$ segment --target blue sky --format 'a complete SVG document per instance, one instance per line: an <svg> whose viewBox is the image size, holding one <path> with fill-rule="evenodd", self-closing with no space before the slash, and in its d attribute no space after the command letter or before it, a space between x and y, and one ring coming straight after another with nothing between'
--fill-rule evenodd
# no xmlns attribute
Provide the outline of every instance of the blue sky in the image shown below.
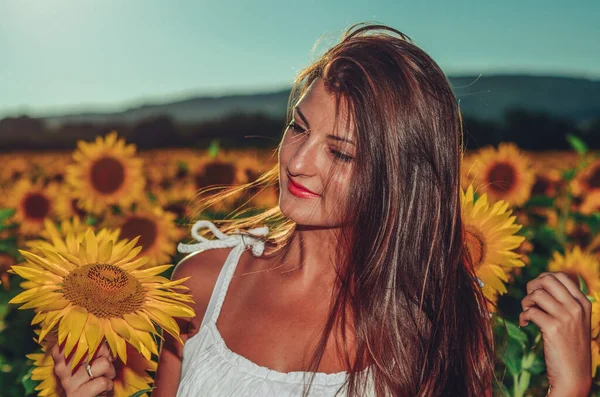
<svg viewBox="0 0 600 397"><path fill-rule="evenodd" d="M194 95L262 91L289 86L297 72L330 45L334 44L344 28L361 21L384 23L404 32L433 57L447 74L466 74L527 73L576 76L600 79L600 2L596 0L573 2L548 0L544 1L406 1L348 0L344 1L200 0L191 1L163 0L0 0L0 116L26 112L33 115L88 109L110 110L146 102L161 102ZM316 53L310 52L320 37Z"/></svg>

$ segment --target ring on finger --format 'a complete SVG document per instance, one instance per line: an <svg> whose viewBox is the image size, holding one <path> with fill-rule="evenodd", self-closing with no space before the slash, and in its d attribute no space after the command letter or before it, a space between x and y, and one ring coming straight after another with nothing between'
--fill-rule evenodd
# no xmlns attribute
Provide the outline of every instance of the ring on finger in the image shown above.
<svg viewBox="0 0 600 397"><path fill-rule="evenodd" d="M85 369L90 378L90 380L93 380L94 378L94 376L91 370L91 366L86 360L85 365Z"/></svg>

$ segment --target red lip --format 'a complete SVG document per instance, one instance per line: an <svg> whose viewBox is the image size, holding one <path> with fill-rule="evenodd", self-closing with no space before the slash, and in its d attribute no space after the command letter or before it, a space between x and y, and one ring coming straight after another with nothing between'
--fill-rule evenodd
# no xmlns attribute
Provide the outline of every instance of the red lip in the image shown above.
<svg viewBox="0 0 600 397"><path fill-rule="evenodd" d="M307 193L316 197L319 197L320 195L314 192L313 192L304 186L296 182L288 175L288 180L289 182L296 191L292 191L293 194L297 192L298 193Z"/></svg>

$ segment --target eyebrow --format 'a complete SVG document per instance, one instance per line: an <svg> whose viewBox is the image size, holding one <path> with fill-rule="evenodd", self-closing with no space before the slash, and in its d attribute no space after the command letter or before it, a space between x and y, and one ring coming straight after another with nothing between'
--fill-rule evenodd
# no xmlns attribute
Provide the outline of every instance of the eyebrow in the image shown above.
<svg viewBox="0 0 600 397"><path fill-rule="evenodd" d="M339 141L346 142L356 146L354 142L351 140L338 136L330 134L329 135L328 133L327 138L333 139ZM294 109L298 114L307 127L310 129L310 126L307 120L307 119L301 111L299 106L298 105L294 107Z"/></svg>

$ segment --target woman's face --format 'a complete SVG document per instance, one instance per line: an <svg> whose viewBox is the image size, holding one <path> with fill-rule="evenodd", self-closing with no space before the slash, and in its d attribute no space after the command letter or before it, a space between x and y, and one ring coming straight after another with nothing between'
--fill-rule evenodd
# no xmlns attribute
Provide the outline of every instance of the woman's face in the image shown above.
<svg viewBox="0 0 600 397"><path fill-rule="evenodd" d="M338 129L334 132L335 116L335 96L326 91L322 79L318 78L312 83L307 91L294 108L294 115L284 134L279 151L280 190L279 205L283 214L298 224L315 226L332 227L340 226L342 221L340 209L344 208L349 189L350 178L356 155L355 137L349 126L345 122L347 109L341 104L337 123ZM288 185L292 183L292 181L317 194L310 194Z"/></svg>

